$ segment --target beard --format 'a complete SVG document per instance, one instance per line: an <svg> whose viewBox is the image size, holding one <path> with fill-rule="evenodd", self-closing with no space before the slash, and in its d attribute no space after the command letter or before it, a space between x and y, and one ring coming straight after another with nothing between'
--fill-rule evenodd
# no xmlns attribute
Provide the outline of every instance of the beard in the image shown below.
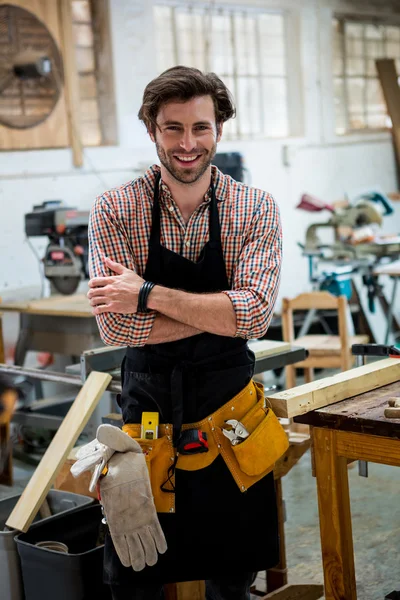
<svg viewBox="0 0 400 600"><path fill-rule="evenodd" d="M159 159L161 163L173 178L180 183L187 184L192 184L198 181L209 168L216 153L217 147L215 143L209 151L205 151L204 147L201 151L193 150L190 155L201 155L193 168L188 167L184 168L179 165L173 155L181 154L182 156L184 153L175 150L167 151L156 141L156 148Z"/></svg>

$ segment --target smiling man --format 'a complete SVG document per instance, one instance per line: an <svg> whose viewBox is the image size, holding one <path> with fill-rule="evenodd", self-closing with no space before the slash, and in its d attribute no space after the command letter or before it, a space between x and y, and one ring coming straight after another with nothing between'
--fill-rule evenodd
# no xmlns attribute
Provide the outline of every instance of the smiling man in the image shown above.
<svg viewBox="0 0 400 600"><path fill-rule="evenodd" d="M270 194L235 181L211 165L226 122L235 112L229 91L217 75L181 66L166 71L147 85L139 115L156 147L161 166L154 165L140 177L99 197L92 208L89 230L92 280L88 294L104 343L128 346L122 369L122 393L120 399L125 432L138 439L143 411L159 413L159 437L150 447L140 440L150 466L152 490L168 550L139 572L122 565L110 535L105 538L105 581L111 585L113 599L149 599L162 598L162 583L205 578L208 600L246 600L256 571L268 568L278 563L278 534L273 474L262 449L259 470L243 466L261 450L251 431L265 426L262 392L253 382L254 355L248 348L247 339L266 335L278 291L281 261L281 232L278 208ZM220 437L226 421L235 416L249 424L248 439ZM234 449L241 448L242 461Z"/></svg>

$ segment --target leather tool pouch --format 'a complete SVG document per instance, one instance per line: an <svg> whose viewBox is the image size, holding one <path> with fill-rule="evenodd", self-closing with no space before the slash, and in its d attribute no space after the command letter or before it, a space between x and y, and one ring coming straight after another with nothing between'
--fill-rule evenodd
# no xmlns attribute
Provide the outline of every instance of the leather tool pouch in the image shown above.
<svg viewBox="0 0 400 600"><path fill-rule="evenodd" d="M240 468L245 474L252 477L261 475L266 473L273 469L275 463L282 455L288 447L288 439L286 434L271 408L264 408L264 398L257 403L255 407L242 417L241 421L250 434L244 441L231 447Z"/></svg>
<svg viewBox="0 0 400 600"><path fill-rule="evenodd" d="M196 428L207 434L209 448L208 452L191 455L179 455L175 468L187 471L195 471L207 468L220 453L241 491L245 491L272 470L276 461L284 454L290 444L285 432L271 408L265 407L263 385L251 381L239 394L201 422L183 425L183 430ZM157 512L173 512L175 507L174 476L170 466L175 464L176 455L172 442L172 425L160 425L159 430L160 437L155 440L140 439L140 424L128 424L123 426L123 430L136 439L145 453ZM242 442L234 447L222 432L226 421L233 417L243 423L250 435Z"/></svg>

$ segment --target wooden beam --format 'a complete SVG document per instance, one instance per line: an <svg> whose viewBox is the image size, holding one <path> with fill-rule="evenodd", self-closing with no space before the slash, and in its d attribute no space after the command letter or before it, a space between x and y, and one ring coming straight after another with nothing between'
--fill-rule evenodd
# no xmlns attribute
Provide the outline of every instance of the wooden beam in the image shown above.
<svg viewBox="0 0 400 600"><path fill-rule="evenodd" d="M291 418L323 407L381 387L400 380L400 359L392 358L387 358L340 373L272 395L267 397L275 413L279 417Z"/></svg>
<svg viewBox="0 0 400 600"><path fill-rule="evenodd" d="M392 132L398 171L400 168L400 88L398 83L398 79L395 62L393 59L379 59L375 61L381 85L387 108L387 110L392 122Z"/></svg>
<svg viewBox="0 0 400 600"><path fill-rule="evenodd" d="M325 594L326 600L357 600L354 559L352 529L349 491L347 458L336 455L336 431L318 428L314 428L313 435L313 442L317 483L321 544L324 572Z"/></svg>
<svg viewBox="0 0 400 600"><path fill-rule="evenodd" d="M92 371L81 389L35 471L6 523L8 527L26 532L36 515L69 454L97 405L99 400L112 378L109 374Z"/></svg>
<svg viewBox="0 0 400 600"><path fill-rule="evenodd" d="M80 129L80 102L79 85L75 54L75 46L73 34L71 4L71 0L59 0L61 31L62 31L63 45L64 71L65 75L67 104L67 116L70 141L72 148L74 166L79 167L83 167L83 152Z"/></svg>
<svg viewBox="0 0 400 600"><path fill-rule="evenodd" d="M399 439L365 434L341 431L336 432L336 451L338 455L347 459L356 460L361 460L394 466L400 466L400 446ZM322 428L313 428L322 431L330 431Z"/></svg>
<svg viewBox="0 0 400 600"><path fill-rule="evenodd" d="M96 68L96 78L98 94L98 100L100 115L101 141L102 145L116 145L118 142L114 83L113 60L110 26L110 17L109 0L90 0L90 4L92 16L95 54Z"/></svg>
<svg viewBox="0 0 400 600"><path fill-rule="evenodd" d="M279 563L272 568L266 570L267 591L271 592L281 588L288 584L285 534L285 529L284 525L285 521L285 511L282 487L282 482L281 478L275 479L276 498L278 517L279 551Z"/></svg>

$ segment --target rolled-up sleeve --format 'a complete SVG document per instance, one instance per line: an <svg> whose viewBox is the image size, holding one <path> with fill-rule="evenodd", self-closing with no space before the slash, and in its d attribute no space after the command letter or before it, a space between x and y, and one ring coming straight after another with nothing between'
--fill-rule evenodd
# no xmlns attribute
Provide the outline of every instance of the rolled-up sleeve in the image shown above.
<svg viewBox="0 0 400 600"><path fill-rule="evenodd" d="M263 194L258 209L253 217L253 221L245 238L243 247L233 272L232 289L224 292L230 299L236 314L237 327L236 336L248 339L254 339L264 337L271 321L279 287L282 258L282 234L279 210L274 198L269 194Z"/></svg>
<svg viewBox="0 0 400 600"><path fill-rule="evenodd" d="M90 277L116 275L105 267L103 257L106 256L130 269L137 271L134 254L130 246L128 237L122 221L117 218L111 199L106 194L95 199L90 215L88 235L89 239L89 265ZM147 341L157 314L153 311L145 314L128 314L104 313L95 316L102 341L107 345L120 346L144 346Z"/></svg>

